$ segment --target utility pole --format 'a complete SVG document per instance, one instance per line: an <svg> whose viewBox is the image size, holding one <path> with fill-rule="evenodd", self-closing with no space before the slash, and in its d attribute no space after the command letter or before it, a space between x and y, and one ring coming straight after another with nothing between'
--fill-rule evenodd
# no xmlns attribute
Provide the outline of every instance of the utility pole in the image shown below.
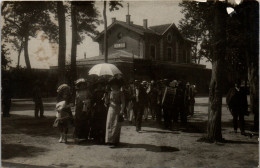
<svg viewBox="0 0 260 168"><path fill-rule="evenodd" d="M129 16L129 3L127 3L127 9L128 13L127 13Z"/></svg>

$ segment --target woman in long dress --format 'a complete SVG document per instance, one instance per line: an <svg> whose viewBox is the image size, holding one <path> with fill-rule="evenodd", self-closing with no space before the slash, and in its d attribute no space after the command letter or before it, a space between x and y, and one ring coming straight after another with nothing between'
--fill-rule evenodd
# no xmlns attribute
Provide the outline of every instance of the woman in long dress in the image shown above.
<svg viewBox="0 0 260 168"><path fill-rule="evenodd" d="M112 79L111 81L110 79L111 91L108 95L108 99L107 100L109 105L107 106L109 107L108 110L106 126L106 133L105 142L110 145L115 145L115 146L119 144L120 139L121 125L120 118L122 118L125 106L125 101L123 92L120 91L120 81L117 79Z"/></svg>
<svg viewBox="0 0 260 168"><path fill-rule="evenodd" d="M106 125L107 115L107 107L105 107L104 97L105 93L104 83L105 84L102 80L98 80L96 84L93 98L94 102L94 108L93 106L94 111L93 116L93 125L91 130L93 134L93 137L96 142L100 144L104 144L105 142Z"/></svg>
<svg viewBox="0 0 260 168"><path fill-rule="evenodd" d="M75 122L74 139L75 143L79 143L79 139L83 139L88 140L88 139L90 132L90 126L91 122L92 114L93 103L92 94L90 90L89 86L86 81L78 83L77 83L80 79L76 81L77 91L76 92L76 99L75 118Z"/></svg>

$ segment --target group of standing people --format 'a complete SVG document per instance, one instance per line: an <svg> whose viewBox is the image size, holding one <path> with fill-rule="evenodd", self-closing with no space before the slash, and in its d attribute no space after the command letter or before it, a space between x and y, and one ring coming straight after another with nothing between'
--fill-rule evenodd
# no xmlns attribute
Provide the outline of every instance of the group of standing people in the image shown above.
<svg viewBox="0 0 260 168"><path fill-rule="evenodd" d="M59 142L66 142L69 124L73 123L75 130L74 128L73 138L77 144L81 139L89 140L87 139L92 139L98 143L103 144L105 143L111 145L118 145L120 140L121 124L123 116L123 109L125 109L125 98L123 92L120 90L121 86L121 81L116 78L110 79L108 84L103 80L98 80L94 83L89 82L84 79L80 79L75 82L76 89L75 102L75 114L73 118L70 108L73 106L72 95L70 95L70 88L67 84L60 85L57 91L59 96L62 99L57 99L57 103L56 107L57 113L57 117L54 123L54 126L59 128L61 136ZM65 115L61 115L64 113Z"/></svg>
<svg viewBox="0 0 260 168"><path fill-rule="evenodd" d="M164 80L147 82L148 81L141 81L136 80L124 88L125 95L127 95L126 103L127 105L126 111L126 115L130 123L134 123L136 126L136 131L139 132L141 128L142 119L147 120L148 118L148 114L150 113L153 119L160 123L161 123L163 118L165 129L172 129L174 123L177 123L180 115L181 123L186 124L187 122L187 115L193 115L194 113L195 96L196 92L196 85L191 85L187 82L186 87L182 81L178 81L174 80L169 82L168 78Z"/></svg>
<svg viewBox="0 0 260 168"><path fill-rule="evenodd" d="M69 124L73 124L75 128L73 135L75 142L77 143L82 139L92 139L98 143L103 144L117 145L120 141L121 123L125 119L136 126L136 131L140 132L143 119L148 120L148 114L151 114L153 120L161 123L163 118L164 125L166 129L171 129L174 123L177 123L180 115L181 123L186 124L187 122L187 115L193 115L194 111L195 95L196 92L195 85L186 84L186 86L180 81L175 80L170 82L167 80L153 81L149 82L143 81L141 82L137 80L128 84L123 84L122 80L112 77L108 82L102 78L93 83L82 78L77 80L75 84L76 93L74 101L72 98L70 87L65 84L60 85L57 91L58 95L56 108L57 112L56 119L53 126L60 128L60 137L59 142L66 142ZM75 104L75 116L72 115L71 108Z"/></svg>

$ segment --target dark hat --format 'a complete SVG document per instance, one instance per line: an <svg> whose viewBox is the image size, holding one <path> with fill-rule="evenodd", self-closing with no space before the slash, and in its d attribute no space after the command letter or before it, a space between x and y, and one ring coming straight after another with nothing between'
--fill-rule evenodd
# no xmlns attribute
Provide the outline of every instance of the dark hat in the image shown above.
<svg viewBox="0 0 260 168"><path fill-rule="evenodd" d="M117 78L114 77L110 78L108 82L109 82L110 85L115 84L119 85L120 87L122 84L122 80L121 80Z"/></svg>
<svg viewBox="0 0 260 168"><path fill-rule="evenodd" d="M107 80L104 78L100 78L96 80L95 83L96 84L106 84Z"/></svg>
<svg viewBox="0 0 260 168"><path fill-rule="evenodd" d="M235 80L235 84L241 85L241 78L240 80L239 78Z"/></svg>

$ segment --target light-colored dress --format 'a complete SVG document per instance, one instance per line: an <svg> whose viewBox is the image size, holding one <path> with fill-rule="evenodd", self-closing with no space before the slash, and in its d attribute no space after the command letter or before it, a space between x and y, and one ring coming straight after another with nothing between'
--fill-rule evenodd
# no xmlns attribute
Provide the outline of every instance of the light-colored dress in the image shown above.
<svg viewBox="0 0 260 168"><path fill-rule="evenodd" d="M53 126L59 128L68 128L70 119L70 116L67 110L65 110L69 108L66 108L67 104L66 105L66 101L61 101L56 104L56 120L54 122Z"/></svg>
<svg viewBox="0 0 260 168"><path fill-rule="evenodd" d="M109 102L110 102L107 116L106 129L106 133L105 142L108 143L118 144L120 140L121 124L118 120L121 109L124 105L124 97L123 92L119 91L111 91L110 95L109 96Z"/></svg>

